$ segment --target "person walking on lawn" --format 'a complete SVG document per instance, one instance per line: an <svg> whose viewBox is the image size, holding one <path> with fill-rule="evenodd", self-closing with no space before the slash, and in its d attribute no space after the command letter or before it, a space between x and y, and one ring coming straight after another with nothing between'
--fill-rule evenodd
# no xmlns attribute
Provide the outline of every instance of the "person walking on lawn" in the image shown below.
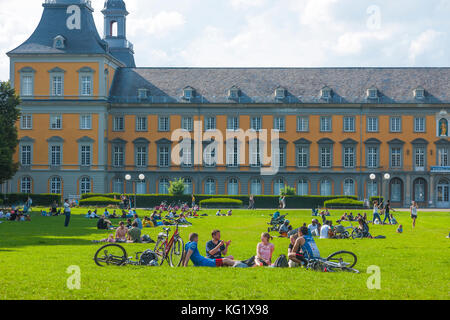
<svg viewBox="0 0 450 320"><path fill-rule="evenodd" d="M395 211L395 210L391 208L390 200L388 200L384 208L385 210L384 215L385 213L384 221L383 219L383 224L385 224L386 220L388 220L390 225L392 223L391 220L390 213L391 209L394 213Z"/></svg>
<svg viewBox="0 0 450 320"><path fill-rule="evenodd" d="M71 214L71 206L68 199L65 199L64 206L65 222L64 226L67 227L69 226Z"/></svg>

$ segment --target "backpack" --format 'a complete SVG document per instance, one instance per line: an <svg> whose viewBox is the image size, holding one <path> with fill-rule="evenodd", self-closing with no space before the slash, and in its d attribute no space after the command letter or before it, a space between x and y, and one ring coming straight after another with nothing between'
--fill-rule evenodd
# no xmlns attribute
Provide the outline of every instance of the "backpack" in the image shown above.
<svg viewBox="0 0 450 320"><path fill-rule="evenodd" d="M148 266L152 265L153 266L155 265L154 261L156 261L156 265L157 265L158 259L158 257L154 251L150 250L145 250L141 255L139 259L139 264L142 265Z"/></svg>
<svg viewBox="0 0 450 320"><path fill-rule="evenodd" d="M274 267L286 268L289 267L288 261L286 255L281 254L276 260L274 264Z"/></svg>

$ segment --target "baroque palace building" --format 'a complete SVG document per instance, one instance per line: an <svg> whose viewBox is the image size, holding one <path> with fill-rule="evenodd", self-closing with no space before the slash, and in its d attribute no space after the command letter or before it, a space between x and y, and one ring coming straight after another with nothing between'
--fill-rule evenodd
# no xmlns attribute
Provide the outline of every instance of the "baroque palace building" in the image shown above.
<svg viewBox="0 0 450 320"><path fill-rule="evenodd" d="M13 179L2 187L2 192L45 193L62 193L65 197L90 192L167 193L169 181L175 178L185 178L186 193L223 194L277 194L284 185L295 187L299 195L357 195L361 200L382 194L397 206L409 206L410 200L417 200L421 206L450 208L450 147L448 127L450 120L450 68L139 68L135 66L133 46L126 38L126 18L128 14L123 0L106 0L104 10L104 37L99 36L93 18L93 10L88 0L46 0L41 21L29 39L8 54L10 61L10 79L21 99L22 116L18 124L20 142L16 156L21 168ZM275 130L278 136L272 151L279 169L274 175L261 174L263 143L252 144L228 137L240 129L253 135L262 129ZM173 160L179 137L171 137L177 129L191 137L193 142L181 150L182 162ZM133 177L131 181L124 180L127 173ZM140 174L145 174L145 181L137 179Z"/></svg>

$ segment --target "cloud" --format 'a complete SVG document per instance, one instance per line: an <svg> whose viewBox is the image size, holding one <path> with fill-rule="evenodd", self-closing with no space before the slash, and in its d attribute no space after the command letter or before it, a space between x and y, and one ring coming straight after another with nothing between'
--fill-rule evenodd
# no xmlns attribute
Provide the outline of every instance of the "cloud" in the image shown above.
<svg viewBox="0 0 450 320"><path fill-rule="evenodd" d="M265 4L266 2L266 0L231 0L231 6L235 9L240 9L252 7L259 7Z"/></svg>
<svg viewBox="0 0 450 320"><path fill-rule="evenodd" d="M424 55L430 55L430 56L434 55L439 54L439 42L441 41L444 34L432 29L428 29L420 34L416 39L412 40L409 49L409 59L412 64L415 64L418 59L419 58Z"/></svg>
<svg viewBox="0 0 450 320"><path fill-rule="evenodd" d="M151 16L147 18L142 18L134 19L132 24L130 23L128 28L129 36L134 36L138 37L146 34L153 35L164 36L175 30L179 28L185 24L185 20L184 16L180 13L175 11L163 11L154 16Z"/></svg>

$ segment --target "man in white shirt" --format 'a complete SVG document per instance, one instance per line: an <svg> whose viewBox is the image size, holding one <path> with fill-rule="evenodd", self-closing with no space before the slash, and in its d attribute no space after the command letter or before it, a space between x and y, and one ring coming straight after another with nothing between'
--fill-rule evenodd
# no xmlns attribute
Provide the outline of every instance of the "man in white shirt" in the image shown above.
<svg viewBox="0 0 450 320"><path fill-rule="evenodd" d="M316 219L312 219L312 222L308 227L309 230L311 235L314 236L319 236L318 224L318 220Z"/></svg>
<svg viewBox="0 0 450 320"><path fill-rule="evenodd" d="M68 199L65 199L64 205L65 223L65 227L68 227L69 225L71 213L70 204Z"/></svg>
<svg viewBox="0 0 450 320"><path fill-rule="evenodd" d="M327 221L321 228L320 233L320 239L327 239L329 238L329 234L331 229L331 221Z"/></svg>

